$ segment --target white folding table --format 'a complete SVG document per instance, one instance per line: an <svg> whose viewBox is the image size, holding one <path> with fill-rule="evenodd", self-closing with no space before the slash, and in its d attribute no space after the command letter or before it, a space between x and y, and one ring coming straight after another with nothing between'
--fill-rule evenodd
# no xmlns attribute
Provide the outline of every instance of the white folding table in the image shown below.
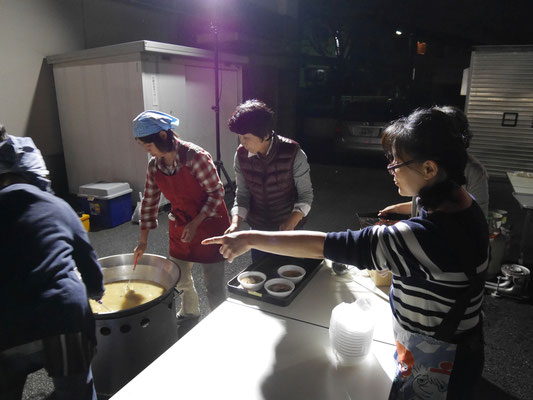
<svg viewBox="0 0 533 400"><path fill-rule="evenodd" d="M395 349L392 333L391 315L386 294L388 288L376 288L366 273L352 269L346 275L336 276L324 262L307 285L286 308L233 294L137 376L113 396L111 400L164 399L171 398L264 400L269 399L342 400L346 399L377 400L387 399L395 371L394 355ZM369 355L355 366L339 367L331 351L329 337L329 322L332 309L341 302L351 302L360 297L373 298L376 321L374 338Z"/></svg>
<svg viewBox="0 0 533 400"><path fill-rule="evenodd" d="M355 366L337 368L329 344L329 333L327 328L265 312L229 301L225 301L181 339L112 397L112 400L179 399L232 399L255 400L270 399L343 400L347 399L376 400L387 399L394 374L394 346L376 341L372 343L371 352L366 359Z"/></svg>

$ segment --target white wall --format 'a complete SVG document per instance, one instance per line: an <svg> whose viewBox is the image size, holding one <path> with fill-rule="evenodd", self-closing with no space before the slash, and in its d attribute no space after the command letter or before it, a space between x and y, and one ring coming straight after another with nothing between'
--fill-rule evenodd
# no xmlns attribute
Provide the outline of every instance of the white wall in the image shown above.
<svg viewBox="0 0 533 400"><path fill-rule="evenodd" d="M62 153L62 148L55 96L53 85L52 68L43 61L45 56L83 48L84 43L81 4L81 0L0 0L0 121L5 125L8 132L18 136L32 136L37 145L45 155L53 155Z"/></svg>
<svg viewBox="0 0 533 400"><path fill-rule="evenodd" d="M10 134L18 136L31 136L42 152L51 174L54 189L60 194L66 194L66 174L52 67L43 59L47 56L88 48L143 39L174 43L179 40L175 23L171 14L117 1L103 0L0 0L0 120Z"/></svg>

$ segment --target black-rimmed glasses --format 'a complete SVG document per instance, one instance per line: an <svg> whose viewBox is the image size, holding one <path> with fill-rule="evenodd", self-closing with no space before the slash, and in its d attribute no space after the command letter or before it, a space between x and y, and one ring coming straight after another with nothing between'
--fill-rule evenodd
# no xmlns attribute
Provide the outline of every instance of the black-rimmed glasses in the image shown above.
<svg viewBox="0 0 533 400"><path fill-rule="evenodd" d="M414 159L403 162L399 163L392 163L388 164L386 168L389 173L389 174L394 175L396 169L401 167L406 166L412 163L418 161Z"/></svg>

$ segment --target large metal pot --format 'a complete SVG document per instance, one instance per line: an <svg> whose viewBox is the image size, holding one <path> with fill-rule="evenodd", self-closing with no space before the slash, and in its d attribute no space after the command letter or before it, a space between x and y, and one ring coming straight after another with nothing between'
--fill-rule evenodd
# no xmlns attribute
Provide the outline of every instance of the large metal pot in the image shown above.
<svg viewBox="0 0 533 400"><path fill-rule="evenodd" d="M92 362L92 366L96 391L100 395L111 396L140 372L174 343L178 338L178 330L175 311L175 287L180 278L180 271L178 266L167 258L158 255L146 254L139 259L135 270L133 270L133 254L122 254L98 259L104 273L104 284L125 280L144 280L160 284L166 289L161 296L139 306L115 312L94 315L96 320L97 353Z"/></svg>

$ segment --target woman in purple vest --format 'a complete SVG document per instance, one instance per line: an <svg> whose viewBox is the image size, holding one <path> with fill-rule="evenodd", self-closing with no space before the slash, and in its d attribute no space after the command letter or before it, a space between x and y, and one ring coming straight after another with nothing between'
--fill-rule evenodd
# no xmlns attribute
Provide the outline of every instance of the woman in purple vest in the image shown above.
<svg viewBox="0 0 533 400"><path fill-rule="evenodd" d="M273 112L264 102L254 99L240 104L233 113L228 123L229 129L238 135L241 144L236 151L234 163L237 187L234 205L231 211L232 219L230 227L226 230L226 234L236 231L244 219L253 229L273 231L288 231L300 228L304 225L306 217L310 210L313 199L313 191L310 176L310 168L305 154L297 142L274 133L273 128ZM254 249L252 253L252 260L256 261L263 253Z"/></svg>

